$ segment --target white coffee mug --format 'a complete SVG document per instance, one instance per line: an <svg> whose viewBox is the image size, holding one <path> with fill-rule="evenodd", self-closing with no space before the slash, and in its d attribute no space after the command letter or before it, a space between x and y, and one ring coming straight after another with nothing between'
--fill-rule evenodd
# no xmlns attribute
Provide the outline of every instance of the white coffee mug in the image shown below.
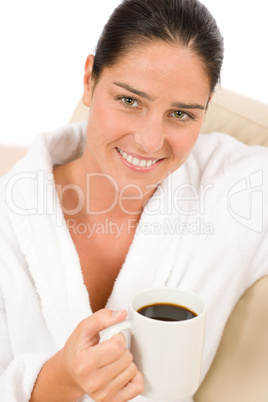
<svg viewBox="0 0 268 402"><path fill-rule="evenodd" d="M144 378L144 390L143 395L151 399L166 401L183 399L192 396L199 386L204 341L206 314L205 302L197 295L191 292L166 287L162 288L150 289L136 295L131 302L129 310L129 319L110 327L103 331L101 341L109 338L117 333L127 329L131 330L131 344L130 349L134 357L134 361ZM194 312L196 316L190 319L179 321L165 321L149 318L136 311L143 307L161 303L182 306Z"/></svg>

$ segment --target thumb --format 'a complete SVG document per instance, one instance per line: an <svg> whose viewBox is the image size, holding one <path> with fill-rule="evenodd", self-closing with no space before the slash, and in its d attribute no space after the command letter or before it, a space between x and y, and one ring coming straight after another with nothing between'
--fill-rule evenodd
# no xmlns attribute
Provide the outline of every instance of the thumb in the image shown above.
<svg viewBox="0 0 268 402"><path fill-rule="evenodd" d="M94 340L93 339L99 338L99 332L110 326L118 323L126 319L127 315L127 311L123 310L118 311L114 311L106 309L101 309L89 317L85 319L81 322L82 328L81 328L87 338Z"/></svg>

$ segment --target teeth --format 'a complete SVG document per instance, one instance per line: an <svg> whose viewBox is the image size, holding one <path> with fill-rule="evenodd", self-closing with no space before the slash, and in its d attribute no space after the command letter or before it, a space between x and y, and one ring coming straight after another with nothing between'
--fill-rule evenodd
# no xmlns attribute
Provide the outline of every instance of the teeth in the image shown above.
<svg viewBox="0 0 268 402"><path fill-rule="evenodd" d="M138 158L134 158L132 162L133 165L138 166L139 166L140 160Z"/></svg>
<svg viewBox="0 0 268 402"><path fill-rule="evenodd" d="M141 167L145 167L146 165L146 160L141 160L139 166Z"/></svg>
<svg viewBox="0 0 268 402"><path fill-rule="evenodd" d="M134 158L130 155L129 155L125 152L124 152L118 148L117 149L124 159L128 162L134 165L134 166L143 167L150 167L155 164L158 160L157 159L153 160L141 160L135 157Z"/></svg>

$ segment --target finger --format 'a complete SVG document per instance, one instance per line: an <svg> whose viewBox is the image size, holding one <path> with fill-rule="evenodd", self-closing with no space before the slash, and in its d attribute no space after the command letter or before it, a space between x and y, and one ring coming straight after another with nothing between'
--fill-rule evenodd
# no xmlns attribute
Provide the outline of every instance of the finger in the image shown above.
<svg viewBox="0 0 268 402"><path fill-rule="evenodd" d="M77 328L78 333L86 342L88 346L95 345L99 340L99 332L110 326L120 322L127 318L127 313L125 310L117 311L113 311L106 309L101 309L92 315L81 321Z"/></svg>
<svg viewBox="0 0 268 402"><path fill-rule="evenodd" d="M125 349L124 353L120 356L120 358L107 365L100 368L99 372L100 378L102 378L103 383L106 381L107 384L111 382L128 368L133 362L133 356L129 350Z"/></svg>
<svg viewBox="0 0 268 402"><path fill-rule="evenodd" d="M127 370L132 363L132 354L125 348L124 354L116 361L111 364L100 369L92 366L92 361L90 365L87 365L87 370L83 376L83 389L95 400L106 400L107 396L113 395L117 393L120 389L121 383L117 381L114 381L120 374ZM90 371L91 375L88 375L88 371Z"/></svg>
<svg viewBox="0 0 268 402"><path fill-rule="evenodd" d="M101 384L91 380L90 389L90 395L93 400L114 401L118 401L122 402L123 400L118 397L119 392L125 387L127 386L129 382L133 380L137 374L138 370L133 362L127 369L122 372L115 378L107 384ZM131 386L129 391L136 389L141 389L134 384L132 388ZM126 391L125 394L129 394ZM128 399L124 399L127 401Z"/></svg>
<svg viewBox="0 0 268 402"><path fill-rule="evenodd" d="M80 364L84 363L88 368L88 369L93 371L96 369L100 369L120 359L127 349L126 348L126 340L123 334L117 334L111 339L99 344L91 346L90 348L86 348L80 356L79 358Z"/></svg>
<svg viewBox="0 0 268 402"><path fill-rule="evenodd" d="M136 365L132 362L129 366L116 377L107 385L107 390L111 389L111 395L113 390L115 391L114 395L118 394L118 392L128 385L127 384L133 380L137 374L138 370Z"/></svg>
<svg viewBox="0 0 268 402"><path fill-rule="evenodd" d="M98 397L98 399L102 399L106 395L114 394L118 392L122 383L114 380L122 373L127 370L132 363L132 354L127 350L125 350L125 353L115 362L111 364L93 372L87 379L85 383L86 388L90 395L91 396ZM133 366L133 371L135 370Z"/></svg>
<svg viewBox="0 0 268 402"><path fill-rule="evenodd" d="M144 385L142 373L138 371L137 373L129 383L119 391L117 397L116 395L116 400L111 400L111 402L122 401L129 401L129 400L134 398L139 395L144 391Z"/></svg>
<svg viewBox="0 0 268 402"><path fill-rule="evenodd" d="M98 367L101 368L106 366L116 361L121 358L121 357L125 352L127 350L126 347L127 342L125 336L121 333L119 333L115 335L110 339L105 341L95 346L94 349L99 353L97 354L101 357L99 359L99 363Z"/></svg>

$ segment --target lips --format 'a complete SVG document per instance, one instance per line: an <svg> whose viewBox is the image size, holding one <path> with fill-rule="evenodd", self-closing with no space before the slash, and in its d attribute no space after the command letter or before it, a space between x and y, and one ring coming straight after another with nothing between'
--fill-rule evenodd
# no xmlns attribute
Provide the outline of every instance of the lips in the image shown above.
<svg viewBox="0 0 268 402"><path fill-rule="evenodd" d="M156 164L159 160L160 159L140 159L131 155L127 154L126 152L121 150L122 149L117 148L117 150L124 159L129 163L134 166L139 167L150 167Z"/></svg>

